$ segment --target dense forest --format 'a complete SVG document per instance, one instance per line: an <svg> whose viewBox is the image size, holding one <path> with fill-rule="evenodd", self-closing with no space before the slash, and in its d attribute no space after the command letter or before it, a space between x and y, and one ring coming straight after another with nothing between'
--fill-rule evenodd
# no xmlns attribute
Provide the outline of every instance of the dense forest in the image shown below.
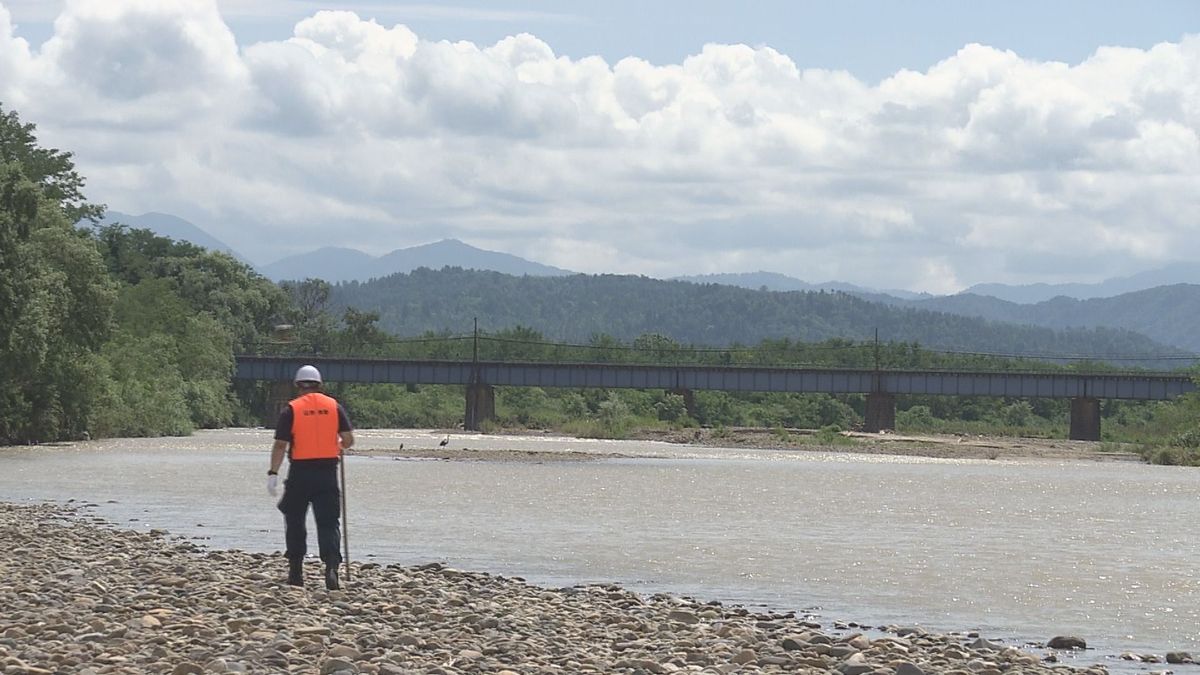
<svg viewBox="0 0 1200 675"><path fill-rule="evenodd" d="M489 331L531 325L553 340L583 342L600 333L625 341L647 333L658 333L683 343L707 345L754 344L767 338L814 342L838 338L863 341L872 339L876 331L883 341L914 342L935 349L1030 355L1053 354L1115 358L1183 356L1185 351L1163 345L1132 331L1102 328L1054 330L875 303L841 292L778 292L617 275L552 277L514 276L484 271L444 268L440 270L420 269L367 282L347 282L333 287L331 303L335 309L355 308L380 314L380 327L398 335L416 335L431 331L465 332L476 317ZM1170 368L1168 361L1141 364Z"/></svg>
<svg viewBox="0 0 1200 675"><path fill-rule="evenodd" d="M195 429L260 423L265 387L232 382L234 355L239 352L354 354L419 358L463 357L478 347L483 358L788 364L805 366L958 367L1011 369L1116 367L1095 362L1064 364L1051 359L1005 359L983 354L953 353L955 349L1013 352L1102 352L1162 354L1161 348L1130 333L1097 330L1058 334L911 310L887 310L843 294L746 292L741 289L624 277L521 278L451 269L396 275L378 283L337 286L314 279L274 284L230 256L115 224L77 228L76 222L99 219L105 209L87 201L70 153L38 146L34 127L0 108L0 383L0 445L93 437L186 434ZM862 396L696 393L693 402L667 391L546 390L514 387L498 391L496 425L554 429L584 435L622 437L635 427L754 426L778 429L823 429L823 443L862 421ZM899 400L898 424L902 429L1065 436L1065 401L908 396ZM334 384L330 386L361 426L452 427L463 419L462 389L453 387ZM1143 442L1159 461L1196 462L1199 439L1197 397L1151 404L1104 403L1106 439ZM465 335L467 316L492 323L479 335ZM877 344L865 339L877 327L885 339Z"/></svg>

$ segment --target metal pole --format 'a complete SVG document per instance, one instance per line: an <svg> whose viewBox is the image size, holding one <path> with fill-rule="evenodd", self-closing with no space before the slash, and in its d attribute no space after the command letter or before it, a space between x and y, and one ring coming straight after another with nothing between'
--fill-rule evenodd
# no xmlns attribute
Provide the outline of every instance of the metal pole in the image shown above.
<svg viewBox="0 0 1200 675"><path fill-rule="evenodd" d="M879 339L878 329L876 326L874 336L874 354L875 370L879 372L880 366L880 362Z"/></svg>
<svg viewBox="0 0 1200 675"><path fill-rule="evenodd" d="M348 522L346 506L347 502L346 491L345 456L345 451L342 450L340 461L341 495L342 519L342 527L344 551L345 575L347 582L351 581L350 560L348 530Z"/></svg>
<svg viewBox="0 0 1200 675"><path fill-rule="evenodd" d="M878 393L883 391L881 380L878 328L876 326L874 341L874 371L872 377L872 393Z"/></svg>

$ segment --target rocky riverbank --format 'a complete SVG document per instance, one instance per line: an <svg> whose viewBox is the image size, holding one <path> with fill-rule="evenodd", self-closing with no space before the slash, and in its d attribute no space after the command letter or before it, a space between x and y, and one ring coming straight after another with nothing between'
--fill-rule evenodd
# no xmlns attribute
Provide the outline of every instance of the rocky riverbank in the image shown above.
<svg viewBox="0 0 1200 675"><path fill-rule="evenodd" d="M160 531L142 532L114 528L80 510L47 504L0 506L0 669L4 673L197 673L214 672L311 673L707 673L798 672L846 675L948 673L995 675L1002 673L1104 673L1104 668L1075 669L971 634L933 635L915 628L890 627L882 634L852 625L823 626L792 614L756 613L743 608L662 595L643 597L614 586L587 586L548 590L517 579L458 571L437 564L418 567L354 565L353 578L341 591L326 592L318 582L318 564L311 562L307 589L283 585L284 560L278 555L205 550Z"/></svg>

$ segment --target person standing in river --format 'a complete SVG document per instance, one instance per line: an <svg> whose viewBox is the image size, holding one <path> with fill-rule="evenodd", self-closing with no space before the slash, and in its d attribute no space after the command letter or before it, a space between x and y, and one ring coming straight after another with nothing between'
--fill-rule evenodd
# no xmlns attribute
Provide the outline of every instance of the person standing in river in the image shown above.
<svg viewBox="0 0 1200 675"><path fill-rule="evenodd" d="M320 558L325 565L324 577L327 590L337 590L339 586L337 570L341 562L339 521L341 514L338 470L343 452L355 444L350 419L342 405L321 391L322 377L317 367L306 365L298 369L294 379L298 394L279 415L275 433L267 484L269 495L277 496L278 474L286 452L289 462L289 470L278 507L285 517L286 556L289 562L288 585L304 586L303 559L307 551L307 535L306 522L308 507L311 502L316 523Z"/></svg>

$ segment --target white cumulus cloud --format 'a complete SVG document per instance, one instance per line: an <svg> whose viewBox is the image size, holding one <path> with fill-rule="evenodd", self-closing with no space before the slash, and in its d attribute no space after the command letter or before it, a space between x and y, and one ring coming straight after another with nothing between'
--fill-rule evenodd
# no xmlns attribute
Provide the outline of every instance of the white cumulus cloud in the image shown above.
<svg viewBox="0 0 1200 675"><path fill-rule="evenodd" d="M578 271L668 275L768 269L815 281L838 279L868 285L947 291L985 280L1018 282L1098 279L1200 255L1195 246L1200 189L1200 36L1143 49L1104 47L1079 64L1042 62L987 45L967 44L924 72L902 70L872 86L845 72L811 68L770 47L712 43L680 63L657 65L632 57L611 64L598 57L568 58L534 35L521 32L489 45L423 39L404 25L388 25L344 11L317 11L297 23L288 39L238 45L214 0L71 0L62 7L51 38L35 49L15 35L9 14L0 3L0 103L37 125L47 143L73 150L95 198L123 211L159 210L185 216L258 261L328 245L352 246L378 254L450 235Z"/></svg>
<svg viewBox="0 0 1200 675"><path fill-rule="evenodd" d="M24 103L25 80L34 75L32 57L28 43L14 34L14 27L11 14L4 6L0 4L0 102L7 101L19 105Z"/></svg>

